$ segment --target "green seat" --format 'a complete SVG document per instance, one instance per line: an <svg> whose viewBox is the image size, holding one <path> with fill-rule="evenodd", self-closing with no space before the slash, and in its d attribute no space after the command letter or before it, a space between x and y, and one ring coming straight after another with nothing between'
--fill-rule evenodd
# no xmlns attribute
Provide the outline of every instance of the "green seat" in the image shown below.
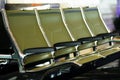
<svg viewBox="0 0 120 80"><path fill-rule="evenodd" d="M83 8L84 14L85 14L85 18L87 22L87 23L89 26L89 27L93 33L95 37L96 35L99 36L97 35L101 36L100 35L105 37L108 36L106 37L111 37L112 35L112 37L116 36L114 37L118 36L116 32L116 34L111 32L110 31L107 27L105 23L102 18L98 8L97 7L93 7L89 8L90 7L86 8ZM103 41L103 43L108 42L112 39L111 38L107 38L107 39ZM102 42L98 42L98 46L100 44L102 44Z"/></svg>
<svg viewBox="0 0 120 80"><path fill-rule="evenodd" d="M76 40L80 38L81 38L82 41L82 38L90 37L88 39L91 37L94 37L95 36L94 33L90 33L90 31L84 21L81 13L80 8L66 8L68 9L63 9L63 15L65 19L65 21L67 25L67 26L72 34L72 35L74 38ZM101 52L98 51L98 50L94 52L94 51L90 53L85 56L79 56L75 59L77 60L74 60L75 63L82 64L93 61L97 59L102 58L105 56L109 55L111 54L106 52L112 51L114 51L110 53L113 54L114 52L118 52L120 50L116 49L109 49L109 50ZM94 41L92 41L88 43L84 43L84 44L79 46L78 49L80 51L85 49L88 48L95 46L95 45ZM100 39L101 43L105 43L106 40L101 40ZM87 50L84 51L87 52ZM95 31L98 32L100 31ZM106 32L105 30L104 32ZM100 32L99 34L101 34Z"/></svg>
<svg viewBox="0 0 120 80"><path fill-rule="evenodd" d="M88 41L88 42L84 44L85 41L81 38L86 38L87 40L91 39L89 38L92 37L92 33L90 33L89 28L88 30L87 26L84 21L82 16L80 8L64 8L63 11L63 15L65 19L65 21L69 30L71 33L74 39L76 40L80 39L79 42L80 40L83 44L78 47L79 52L80 51L88 48L93 48L95 46L95 42L93 41Z"/></svg>
<svg viewBox="0 0 120 80"><path fill-rule="evenodd" d="M63 46L58 46L57 45L58 49L56 49L55 54L55 58L64 57L65 55L69 55L71 53L76 52L76 50L75 46L64 46L64 42L66 44L65 42L69 42L73 41L72 37L70 35L65 27L65 26L62 19L60 12L60 10L58 9L49 9L47 10L38 10L38 12L40 20L42 30L45 32L45 36L46 36L50 45L51 46L55 46L56 44L63 43Z"/></svg>
<svg viewBox="0 0 120 80"><path fill-rule="evenodd" d="M88 26L89 24L89 27L94 35L95 36L101 34L108 33L109 32L107 28L104 24L101 18L97 8L95 7L91 8L83 8L84 13L85 17L85 21L86 19ZM105 43L111 41L111 38L104 40L103 42L101 41L99 42L98 40L98 45L104 44Z"/></svg>
<svg viewBox="0 0 120 80"><path fill-rule="evenodd" d="M67 9L63 9L65 19L67 26L72 34L75 40L77 40L81 38L88 37L92 37L92 35L86 26L86 25L82 17L82 15L80 9L81 8L65 8Z"/></svg>
<svg viewBox="0 0 120 80"><path fill-rule="evenodd" d="M102 19L99 12L97 7L90 7L92 8L87 7L85 8L83 8L84 17L90 29L94 35L95 36L102 36L100 35L104 36L104 39L98 41L97 44L99 46L103 46L101 45L105 46L103 48L101 47L102 48L97 51L108 49L108 48L111 49L114 47L115 48L119 47L120 46L112 45L113 46L105 45L111 42L112 40L112 38L110 38L115 36L110 36L110 35L107 37L105 37L106 33L108 35L110 32L105 24Z"/></svg>
<svg viewBox="0 0 120 80"><path fill-rule="evenodd" d="M50 62L53 58L51 51L52 53L54 50L53 48L49 48L48 45L45 40L41 32L40 32L36 18L35 12L32 10L7 10L6 12L7 18L6 25L8 20L8 26L6 26L6 28L9 33L14 46L15 54L14 53L13 58L18 60L20 71L24 71L28 72L35 68L36 68L37 63L38 64L43 64L43 65L39 67L41 68L38 70L44 70L42 69L49 68L47 67L53 64ZM44 63L48 62L49 64L47 65Z"/></svg>
<svg viewBox="0 0 120 80"><path fill-rule="evenodd" d="M104 33L108 33L109 32L103 23L103 22L100 17L100 15L97 8L96 7L94 8L83 8L84 13L86 21L87 21L87 23L89 26L94 35L103 34Z"/></svg>

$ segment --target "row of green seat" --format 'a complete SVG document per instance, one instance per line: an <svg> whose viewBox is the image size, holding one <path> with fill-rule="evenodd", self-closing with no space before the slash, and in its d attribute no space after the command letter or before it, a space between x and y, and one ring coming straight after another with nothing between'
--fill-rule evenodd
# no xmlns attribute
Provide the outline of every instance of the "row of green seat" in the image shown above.
<svg viewBox="0 0 120 80"><path fill-rule="evenodd" d="M67 24L70 31L73 35L74 38L77 39L82 40L78 38L81 38L88 37L88 39L89 41L90 37L94 37L95 38L93 40L97 39L97 45L95 46L103 45L101 44L110 43L108 42L114 41L114 35L115 37L120 34L116 33L110 33L109 29L107 27L103 21L100 14L98 9L95 7L91 8L83 8L80 12L80 10L78 7L76 11L76 9L63 9L63 14L65 17L66 24ZM102 37L102 39L99 38ZM80 35L75 35L78 34Z"/></svg>
<svg viewBox="0 0 120 80"><path fill-rule="evenodd" d="M30 72L34 72L50 68L68 63L72 63L81 66L81 65L94 60L105 57L116 52L120 51L119 46L120 45L114 44L113 43L113 37L119 35L116 33L109 33L108 29L105 26L101 18L97 8L96 7L94 8L75 8L57 9L37 10L38 9L30 10L4 10L2 11L3 17L3 21L4 19L6 29L9 34L12 41L14 47L15 53L12 54L12 58L18 60L20 71ZM110 42L114 45L107 45L109 46L105 49L98 48L99 46Z"/></svg>

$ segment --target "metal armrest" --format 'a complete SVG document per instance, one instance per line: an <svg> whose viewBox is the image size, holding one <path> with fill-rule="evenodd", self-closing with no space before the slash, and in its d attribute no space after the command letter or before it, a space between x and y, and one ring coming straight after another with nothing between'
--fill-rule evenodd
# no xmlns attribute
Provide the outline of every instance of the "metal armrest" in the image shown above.
<svg viewBox="0 0 120 80"><path fill-rule="evenodd" d="M100 37L84 37L86 38L82 38L78 39L79 42L84 43L97 41L103 39Z"/></svg>
<svg viewBox="0 0 120 80"><path fill-rule="evenodd" d="M112 33L105 33L97 35L96 37L102 37L103 39L106 38L112 37L119 36L119 33L118 32L114 32Z"/></svg>
<svg viewBox="0 0 120 80"><path fill-rule="evenodd" d="M69 42L62 42L54 44L54 47L57 49L68 47L72 47L75 46L80 45L80 42L76 41L71 41Z"/></svg>
<svg viewBox="0 0 120 80"><path fill-rule="evenodd" d="M26 49L22 52L25 53L27 55L37 54L42 53L50 52L54 51L54 48L50 47L44 47L40 48L32 48Z"/></svg>

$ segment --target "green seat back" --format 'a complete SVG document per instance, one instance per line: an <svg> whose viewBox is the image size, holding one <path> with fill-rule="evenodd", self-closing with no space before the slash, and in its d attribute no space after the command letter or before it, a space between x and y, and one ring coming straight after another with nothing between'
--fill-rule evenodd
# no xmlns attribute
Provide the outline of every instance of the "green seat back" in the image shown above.
<svg viewBox="0 0 120 80"><path fill-rule="evenodd" d="M44 47L48 46L44 39L42 34L39 29L36 19L36 17L34 11L21 11L15 10L13 11L7 11L7 15L10 28L15 39L21 51L22 51L29 48Z"/></svg>
<svg viewBox="0 0 120 80"><path fill-rule="evenodd" d="M80 9L81 8L71 8L69 9L63 9L64 14L66 23L67 23L69 29L75 39L76 40L80 38L89 37L91 37L91 35L88 29L85 24L84 19L83 21L82 15Z"/></svg>
<svg viewBox="0 0 120 80"><path fill-rule="evenodd" d="M64 23L63 22L61 14L59 9L51 9L47 10L38 10L39 15L41 23L41 26L46 34L46 36L48 39L51 46L52 46L56 43L63 42L72 41L72 39L67 30L65 27ZM61 49L57 49L55 52L54 57L56 59L63 57L67 57L65 56L68 55L71 53L75 52L76 50L74 46L72 47L66 47Z"/></svg>
<svg viewBox="0 0 120 80"><path fill-rule="evenodd" d="M63 14L64 12L65 19L67 26L72 34L72 36L73 36L75 40L82 38L88 37L92 37L92 36L85 23L82 17L82 15L80 9L81 8L70 8L68 9L63 9ZM79 52L81 50L83 50L89 48L91 48L95 45L94 42L90 42L90 43L83 44L78 47Z"/></svg>
<svg viewBox="0 0 120 80"><path fill-rule="evenodd" d="M36 20L36 17L34 11L30 10L32 11L26 11L16 10L12 11L14 10L10 10L6 12L7 14L8 21L9 23L10 29L14 37L17 44L21 51L22 52L26 49L33 48L44 47L48 47L48 46L38 26L38 24ZM24 61L23 59L24 64L27 64L40 61L45 60L48 58L48 59L52 58L52 54L49 52L45 53L36 54L25 56ZM43 58L44 56L44 59Z"/></svg>
<svg viewBox="0 0 120 80"><path fill-rule="evenodd" d="M45 32L48 39L51 45L52 47L53 45L53 44L61 42L72 41L72 40L69 34L66 29L62 20L62 19L59 9L50 9L48 10L39 10L38 12L39 14L42 27Z"/></svg>
<svg viewBox="0 0 120 80"><path fill-rule="evenodd" d="M85 18L90 28L94 35L96 35L104 33L108 33L108 32L103 23L101 19L97 8L83 8L84 14L85 14Z"/></svg>

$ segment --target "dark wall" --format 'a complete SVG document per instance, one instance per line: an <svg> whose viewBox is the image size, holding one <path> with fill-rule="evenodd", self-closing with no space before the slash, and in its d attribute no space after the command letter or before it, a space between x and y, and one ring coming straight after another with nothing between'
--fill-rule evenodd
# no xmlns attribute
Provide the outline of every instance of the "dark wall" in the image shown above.
<svg viewBox="0 0 120 80"><path fill-rule="evenodd" d="M9 49L9 48L11 44L10 45L10 40L5 29L2 17L1 13L0 12L0 49Z"/></svg>

